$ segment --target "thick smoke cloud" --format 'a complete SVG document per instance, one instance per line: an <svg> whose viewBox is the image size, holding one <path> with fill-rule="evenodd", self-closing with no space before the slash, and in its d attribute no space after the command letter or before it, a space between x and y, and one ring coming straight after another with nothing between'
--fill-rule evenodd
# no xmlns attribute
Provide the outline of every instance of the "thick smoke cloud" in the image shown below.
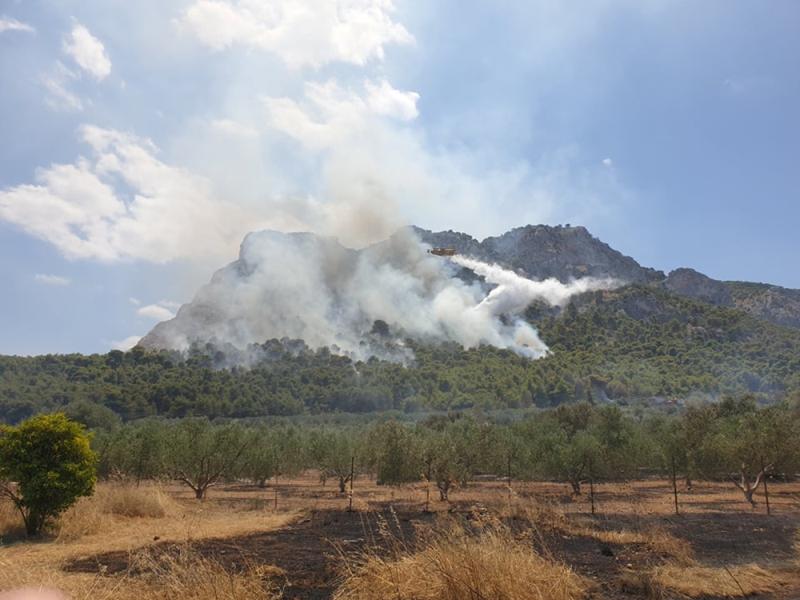
<svg viewBox="0 0 800 600"><path fill-rule="evenodd" d="M531 281L499 266L459 256L448 259L432 255L411 231L406 228L383 242L359 251L344 247L334 239L307 234L253 233L243 242L239 260L216 273L210 284L200 290L192 303L181 308L176 318L159 325L143 341L144 345L183 349L193 342L212 341L241 349L275 338L298 338L313 348L325 347L361 360L374 356L403 362L411 357L403 342L408 337L426 342L453 341L469 349L485 343L534 359L549 352L534 328L519 316L534 300L561 307L576 293L616 286L616 281L587 278L564 284L556 280ZM456 276L461 266L471 270L483 280L467 282ZM374 325L378 320L388 324L388 332Z"/></svg>

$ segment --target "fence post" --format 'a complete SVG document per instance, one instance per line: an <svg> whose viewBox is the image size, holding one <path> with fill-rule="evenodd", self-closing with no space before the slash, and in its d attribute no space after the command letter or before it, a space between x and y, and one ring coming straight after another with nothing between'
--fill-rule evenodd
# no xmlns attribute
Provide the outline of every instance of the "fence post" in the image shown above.
<svg viewBox="0 0 800 600"><path fill-rule="evenodd" d="M766 509L768 515L772 514L771 513L767 481L767 474L765 468L763 456L761 456L760 459L762 474L762 479L764 490Z"/></svg>
<svg viewBox="0 0 800 600"><path fill-rule="evenodd" d="M672 482L674 499L675 513L676 515L679 514L678 493L677 490L676 477L676 473L675 460L674 456L671 457L672 477Z"/></svg>
<svg viewBox="0 0 800 600"><path fill-rule="evenodd" d="M354 482L353 484L354 476L354 454L351 458L350 484L349 503L348 512L352 512L353 508L353 488Z"/></svg>
<svg viewBox="0 0 800 600"><path fill-rule="evenodd" d="M512 485L511 462L511 456L509 452L507 459L507 467L508 489L508 501L510 506L512 496Z"/></svg>

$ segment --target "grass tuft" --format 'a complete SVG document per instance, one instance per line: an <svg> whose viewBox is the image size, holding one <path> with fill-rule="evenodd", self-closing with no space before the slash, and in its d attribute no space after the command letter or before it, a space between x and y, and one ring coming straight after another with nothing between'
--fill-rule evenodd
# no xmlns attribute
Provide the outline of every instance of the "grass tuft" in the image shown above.
<svg viewBox="0 0 800 600"><path fill-rule="evenodd" d="M655 568L652 573L653 580L660 586L692 598L701 598L707 596L727 598L738 598L777 591L780 585L775 576L757 565L751 564L725 568L695 566L667 565Z"/></svg>
<svg viewBox="0 0 800 600"><path fill-rule="evenodd" d="M80 499L76 504L63 514L54 527L57 540L64 542L76 540L84 536L102 531L106 527L113 526L114 517L125 518L162 518L175 511L177 504L156 484L148 484L137 487L125 484L112 484L97 487L94 494L90 497Z"/></svg>
<svg viewBox="0 0 800 600"><path fill-rule="evenodd" d="M384 600L388 599L443 600L461 600L465 598L490 598L500 600L573 600L585 597L586 583L568 567L546 559L533 551L529 540L515 538L507 528L495 524L477 533L470 533L462 526L455 524L432 535L417 552L400 545L388 558L374 552L368 552L348 564L344 581L334 595L335 600Z"/></svg>

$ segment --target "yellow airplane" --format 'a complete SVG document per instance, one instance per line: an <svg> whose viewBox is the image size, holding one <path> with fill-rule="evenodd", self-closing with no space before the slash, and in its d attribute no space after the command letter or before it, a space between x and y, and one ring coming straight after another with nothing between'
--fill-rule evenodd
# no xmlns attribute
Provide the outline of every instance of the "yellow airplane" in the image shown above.
<svg viewBox="0 0 800 600"><path fill-rule="evenodd" d="M428 253L439 256L453 256L456 254L456 250L453 248L435 247L427 251Z"/></svg>

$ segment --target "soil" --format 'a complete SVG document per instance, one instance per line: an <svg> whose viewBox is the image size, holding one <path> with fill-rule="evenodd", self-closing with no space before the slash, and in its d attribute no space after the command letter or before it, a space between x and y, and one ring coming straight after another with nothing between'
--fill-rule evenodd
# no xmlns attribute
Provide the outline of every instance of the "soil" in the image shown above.
<svg viewBox="0 0 800 600"><path fill-rule="evenodd" d="M405 506L393 508L383 504L368 512L350 512L335 510L315 510L306 518L281 530L225 539L205 539L191 544L193 550L204 557L216 559L232 570L251 564L275 565L285 572L284 597L291 599L318 600L330 598L337 585L343 554L356 553L368 548L387 553L390 540L412 548L421 530L442 517ZM613 530L639 530L656 526L665 528L675 536L687 540L704 564L719 566L753 562L765 567L788 572L794 569L793 545L797 529L796 517L785 515L707 513L674 516L610 514L600 516L580 515L585 519L591 519L595 527ZM666 559L643 544L609 544L587 536L570 535L559 531L531 529L525 521L508 522L517 533L530 535L537 550L571 566L576 572L597 582L590 597L605 600L618 600L644 597L643 592L625 585L626 576L663 563ZM101 572L111 575L129 571L130 555L126 552L111 552L72 561L64 568L69 571ZM475 505L454 504L450 513L468 520L474 517ZM800 587L773 595L753 597L763 600L800 598ZM180 547L169 543L155 543L150 547L153 552L177 553Z"/></svg>
<svg viewBox="0 0 800 600"><path fill-rule="evenodd" d="M354 554L367 548L386 548L385 539L389 538L400 543L413 544L417 525L431 522L433 514L402 512L385 509L372 512L355 512L324 510L312 512L309 517L280 530L224 539L205 539L190 544L193 551L206 558L213 558L231 570L241 569L246 564L263 564L277 566L286 573L284 580L279 582L284 586L284 597L288 599L317 600L330 598L337 585L342 554ZM120 551L97 555L72 561L64 567L66 571L81 572L103 572L109 576L125 572L130 568L130 553ZM150 551L177 554L180 547L172 543L158 543L151 546Z"/></svg>

